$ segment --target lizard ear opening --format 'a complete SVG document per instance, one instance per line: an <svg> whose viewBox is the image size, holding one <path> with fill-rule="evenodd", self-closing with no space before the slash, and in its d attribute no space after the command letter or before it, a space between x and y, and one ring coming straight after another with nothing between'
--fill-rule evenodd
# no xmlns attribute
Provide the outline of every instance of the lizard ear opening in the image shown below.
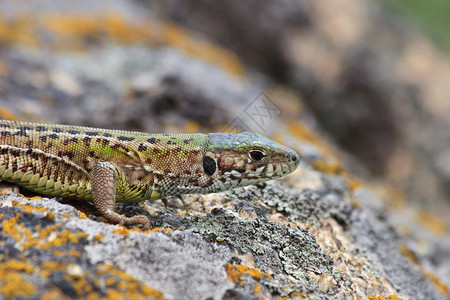
<svg viewBox="0 0 450 300"><path fill-rule="evenodd" d="M203 160L203 167L205 174L209 175L207 176L212 176L215 172L217 168L215 160L207 156L205 156Z"/></svg>

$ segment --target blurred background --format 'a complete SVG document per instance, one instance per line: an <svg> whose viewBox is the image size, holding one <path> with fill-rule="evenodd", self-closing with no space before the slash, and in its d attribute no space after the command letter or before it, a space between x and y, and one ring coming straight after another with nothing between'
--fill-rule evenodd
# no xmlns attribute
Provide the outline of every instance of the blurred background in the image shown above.
<svg viewBox="0 0 450 300"><path fill-rule="evenodd" d="M218 2L205 0L131 1L120 0L100 1L13 1L1 0L0 5L0 117L8 119L71 124L152 132L205 132L231 130L256 131L288 145L298 151L304 162L324 171L336 173L350 172L382 194L388 211L398 218L399 227L404 233L426 239L429 232L448 238L450 214L450 33L450 5L447 0L357 1L294 0L261 2L255 0ZM415 230L416 222L427 230Z"/></svg>

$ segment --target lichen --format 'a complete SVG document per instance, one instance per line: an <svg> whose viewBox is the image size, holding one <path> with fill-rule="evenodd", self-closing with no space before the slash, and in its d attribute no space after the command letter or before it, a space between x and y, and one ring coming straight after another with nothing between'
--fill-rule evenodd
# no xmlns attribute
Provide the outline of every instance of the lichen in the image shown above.
<svg viewBox="0 0 450 300"><path fill-rule="evenodd" d="M35 17L31 15L25 15L18 17L13 17L7 20L0 17L0 43L10 45L25 45L29 47L38 47L45 44L49 48L55 50L84 51L90 47L92 40L103 41L113 41L120 44L131 45L141 44L166 45L179 49L188 55L218 66L230 74L241 77L245 75L244 68L236 55L204 40L193 37L189 32L173 23L154 20L150 22L145 20L130 20L120 13L110 13L93 15L83 14L68 14L48 13L41 17ZM47 35L38 34L42 32Z"/></svg>
<svg viewBox="0 0 450 300"><path fill-rule="evenodd" d="M402 254L412 263L419 267L420 270L424 276L424 277L428 278L441 293L447 296L450 295L450 291L447 285L442 282L438 277L425 269L420 262L418 258L414 253L413 251L409 249L406 245L400 245L399 249Z"/></svg>
<svg viewBox="0 0 450 300"><path fill-rule="evenodd" d="M242 253L252 252L257 258L255 262L257 268L264 272L270 273L269 269L280 268L284 271L273 278L264 275L261 283L271 290L281 294L286 295L313 283L312 279L307 273L312 272L318 274L326 273L333 277L337 275L333 270L333 261L321 251L314 238L309 232L296 228L291 228L259 218L252 220L241 220L222 209L215 209L205 217L195 217L195 226L190 229L222 241ZM242 273L246 271L245 267L227 266L227 273L230 280L241 283ZM287 281L283 279L283 272L291 276L297 280L285 291ZM334 280L339 281L338 277Z"/></svg>
<svg viewBox="0 0 450 300"><path fill-rule="evenodd" d="M260 281L263 275L269 278L272 278L271 274L265 273L263 273L259 270L255 268L250 268L246 266L242 265L235 265L227 264L226 267L227 276L230 281L236 282L242 285L244 284L243 281L243 275L244 273L249 275L254 279Z"/></svg>
<svg viewBox="0 0 450 300"><path fill-rule="evenodd" d="M13 259L0 264L0 292L6 299L29 297L36 293L36 289L34 285L26 281L23 277L23 275L30 274L36 272L35 268L24 262L14 259Z"/></svg>

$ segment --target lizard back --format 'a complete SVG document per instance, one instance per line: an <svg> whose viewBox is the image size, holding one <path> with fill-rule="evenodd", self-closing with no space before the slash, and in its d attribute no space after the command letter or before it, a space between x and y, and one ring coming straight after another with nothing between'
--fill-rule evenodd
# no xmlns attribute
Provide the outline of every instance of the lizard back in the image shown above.
<svg viewBox="0 0 450 300"><path fill-rule="evenodd" d="M44 195L91 200L92 196L90 179L92 170L99 161L108 161L113 163L120 169L123 181L118 187L117 202L138 201L146 199L156 200L164 194L170 194L170 182L172 186L183 185L193 174L203 172L201 163L208 137L206 134L150 134L138 132L102 129L78 126L28 123L0 120L0 179L17 184L33 191Z"/></svg>

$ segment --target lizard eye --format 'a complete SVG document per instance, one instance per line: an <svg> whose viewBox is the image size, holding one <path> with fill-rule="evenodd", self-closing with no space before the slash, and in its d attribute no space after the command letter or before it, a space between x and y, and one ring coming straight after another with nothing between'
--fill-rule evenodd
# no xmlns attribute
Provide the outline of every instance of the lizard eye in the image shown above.
<svg viewBox="0 0 450 300"><path fill-rule="evenodd" d="M261 150L253 150L249 152L249 156L253 161L258 162L259 162L264 159L265 155L264 154Z"/></svg>
<svg viewBox="0 0 450 300"><path fill-rule="evenodd" d="M205 156L203 160L203 167L205 174L209 175L207 176L212 176L215 172L217 167L216 164L215 160L207 156Z"/></svg>

